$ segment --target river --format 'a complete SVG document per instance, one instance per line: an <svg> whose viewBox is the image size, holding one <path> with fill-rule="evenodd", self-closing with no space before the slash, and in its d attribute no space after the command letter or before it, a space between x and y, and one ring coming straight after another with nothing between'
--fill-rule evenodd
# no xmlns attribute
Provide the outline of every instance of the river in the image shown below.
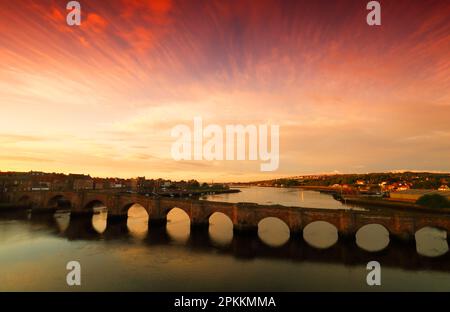
<svg viewBox="0 0 450 312"><path fill-rule="evenodd" d="M225 215L213 214L210 219L210 226L207 232L191 233L189 219L183 211L175 208L169 213L167 227L147 227L148 216L142 207L136 205L130 208L127 225L106 225L107 212L102 209L90 219L82 218L70 219L69 212L58 212L54 215L37 214L27 211L0 214L0 291L244 291L450 291L450 255L445 232L427 227L415 234L415 242L405 243L391 240L386 229L379 225L370 225L361 229L353 240L339 240L335 227L325 222L316 222L306 227L302 237L290 237L289 229L280 219L268 218L260 222L257 236L249 237L233 236L231 221ZM250 202L319 208L363 209L345 205L322 193L285 188L268 188L250 187L241 189L240 193L209 195L201 199L232 202ZM66 282L67 263L74 260L81 264L81 286L69 287ZM373 259L381 264L382 279L380 286L367 286L367 263Z"/></svg>

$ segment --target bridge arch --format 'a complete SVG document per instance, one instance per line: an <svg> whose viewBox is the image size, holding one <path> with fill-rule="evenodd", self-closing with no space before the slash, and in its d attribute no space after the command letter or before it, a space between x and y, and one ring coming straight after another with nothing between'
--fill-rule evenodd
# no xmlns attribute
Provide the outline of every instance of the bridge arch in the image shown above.
<svg viewBox="0 0 450 312"><path fill-rule="evenodd" d="M303 229L304 229L309 225L315 222L324 222L329 224L335 227L338 232L340 231L341 227L341 222L342 216L340 212L338 211L330 213L329 211L327 212L323 212L319 209L312 209L314 210L309 210L302 212L301 217L303 225Z"/></svg>
<svg viewBox="0 0 450 312"><path fill-rule="evenodd" d="M258 235L261 241L267 245L274 247L280 247L284 245L289 241L290 237L290 229L288 223L284 220L278 217L269 216L261 219L257 224L258 228Z"/></svg>
<svg viewBox="0 0 450 312"><path fill-rule="evenodd" d="M62 194L57 194L55 195L54 195L48 200L47 207L52 208L58 209L59 208L71 208L72 204L72 203L69 198L68 198Z"/></svg>
<svg viewBox="0 0 450 312"><path fill-rule="evenodd" d="M128 215L129 209L134 206L142 207L146 212L149 216L150 214L150 212L146 206L147 206L146 204L138 201L130 201L120 207L120 214L123 215Z"/></svg>
<svg viewBox="0 0 450 312"><path fill-rule="evenodd" d="M303 229L303 237L306 242L311 246L315 248L322 249L326 249L331 247L337 243L338 239L338 227L334 224L327 221L317 220L308 223Z"/></svg>
<svg viewBox="0 0 450 312"><path fill-rule="evenodd" d="M232 220L229 215L223 212L217 211L209 214L207 218L209 224L208 229L209 236L213 244L216 244L221 246L231 244L233 237L233 224Z"/></svg>
<svg viewBox="0 0 450 312"><path fill-rule="evenodd" d="M167 233L171 240L175 242L185 243L189 239L191 232L191 218L189 214L185 210L178 207L174 207L165 211L165 215L167 220L166 227Z"/></svg>
<svg viewBox="0 0 450 312"><path fill-rule="evenodd" d="M229 225L233 226L233 224L232 219L230 215L224 212L220 211L213 211L215 212L211 212L207 215L207 219L210 225L211 224L214 219L220 218L226 223Z"/></svg>
<svg viewBox="0 0 450 312"><path fill-rule="evenodd" d="M449 237L449 234L446 229L442 227L430 226L423 226L413 234L414 236L416 244L416 252L422 256L429 257L438 257L448 253L449 251L449 245L448 241Z"/></svg>
<svg viewBox="0 0 450 312"><path fill-rule="evenodd" d="M206 216L206 220L211 221L211 217L219 217L223 218L227 220L232 224L233 224L232 212L230 210L218 209L214 209L210 211L209 211ZM211 223L210 221L209 223Z"/></svg>
<svg viewBox="0 0 450 312"><path fill-rule="evenodd" d="M99 204L99 206L91 208L93 213L92 216L91 220L92 226L95 230L96 232L100 234L104 233L107 227L107 217L108 215L107 210L100 210L97 214L96 208L102 207Z"/></svg>
<svg viewBox="0 0 450 312"><path fill-rule="evenodd" d="M182 207L174 206L173 207L165 208L164 211L164 215L167 219L167 217L171 212L180 210L184 212L191 222L192 218L190 210L185 207L181 206Z"/></svg>
<svg viewBox="0 0 450 312"><path fill-rule="evenodd" d="M435 223L431 222L428 222L424 223L416 224L414 235L418 232L422 230L431 228L434 229L441 231L446 232L447 236L447 238L449 238L450 232L450 230L445 227Z"/></svg>
<svg viewBox="0 0 450 312"><path fill-rule="evenodd" d="M136 238L143 238L146 236L149 229L148 220L149 222L149 214L146 208L142 204L136 203L129 203L124 206L125 211L127 220L127 228L130 235Z"/></svg>
<svg viewBox="0 0 450 312"><path fill-rule="evenodd" d="M356 221L356 229L355 233L363 227L367 225L377 224L385 228L389 233L389 235L393 235L394 231L392 229L393 224L392 223L392 218L387 219L383 218L376 218L375 220L370 218L361 217L357 217L355 223Z"/></svg>
<svg viewBox="0 0 450 312"><path fill-rule="evenodd" d="M101 207L105 207L107 208L106 204L101 200L99 199L93 199L91 200L85 204L84 209L86 211L94 211L95 208Z"/></svg>
<svg viewBox="0 0 450 312"><path fill-rule="evenodd" d="M390 232L388 228L384 225L380 223L367 223L362 225L356 230L355 237L357 246L362 249L366 251L373 252L377 252L387 248L390 242Z"/></svg>
<svg viewBox="0 0 450 312"><path fill-rule="evenodd" d="M392 231L390 229L390 225L382 222L366 222L362 223L359 223L358 226L355 231L355 234L362 229L368 226L373 226L373 225L381 227L390 235L392 235Z"/></svg>

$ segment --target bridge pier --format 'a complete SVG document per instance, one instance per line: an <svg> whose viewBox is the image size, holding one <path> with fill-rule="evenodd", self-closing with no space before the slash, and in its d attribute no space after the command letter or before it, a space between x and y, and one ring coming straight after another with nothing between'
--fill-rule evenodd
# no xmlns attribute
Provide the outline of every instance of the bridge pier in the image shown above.
<svg viewBox="0 0 450 312"><path fill-rule="evenodd" d="M151 217L150 215L148 222L149 228L152 227L165 227L167 223L167 217Z"/></svg>
<svg viewBox="0 0 450 312"><path fill-rule="evenodd" d="M403 243L411 244L415 243L415 234L408 233L406 232L401 232L403 233L394 234L390 233L390 240L392 240Z"/></svg>
<svg viewBox="0 0 450 312"><path fill-rule="evenodd" d="M129 232L127 224L128 216L128 215L121 214L117 215L118 214L112 214L108 213L107 218L106 225L106 229L101 235L107 239L113 239L120 238L122 234L126 234Z"/></svg>
<svg viewBox="0 0 450 312"><path fill-rule="evenodd" d="M256 251L262 244L259 239L257 233L253 232L254 235L251 235L252 232L246 232L245 231L246 235L233 235L232 242L231 240L230 248L235 256L239 258L248 259L253 259L256 255Z"/></svg>
<svg viewBox="0 0 450 312"><path fill-rule="evenodd" d="M32 214L53 214L58 210L55 208L32 208L31 210Z"/></svg>
<svg viewBox="0 0 450 312"><path fill-rule="evenodd" d="M33 212L30 216L30 219L29 219L31 223L40 224L45 224L49 227L55 230L57 229L56 222L54 215L55 214L49 213L39 213L33 214Z"/></svg>
<svg viewBox="0 0 450 312"><path fill-rule="evenodd" d="M149 228L145 242L150 245L157 245L166 244L170 242L170 236L168 235L166 227L158 226L160 227L155 227L151 229Z"/></svg>
<svg viewBox="0 0 450 312"><path fill-rule="evenodd" d="M289 239L291 240L293 239L298 240L302 240L303 238L303 228L297 226L297 227L292 228L291 226L289 229Z"/></svg>
<svg viewBox="0 0 450 312"><path fill-rule="evenodd" d="M338 234L338 240L343 241L341 242L346 242L346 243L354 241L356 244L356 233L352 232L344 231L339 231Z"/></svg>
<svg viewBox="0 0 450 312"><path fill-rule="evenodd" d="M76 215L74 216L71 214L68 228L64 231L64 236L71 240L81 239L85 239L89 240L98 238L99 234L94 228L92 224L92 217L88 217L87 215Z"/></svg>
<svg viewBox="0 0 450 312"><path fill-rule="evenodd" d="M304 240L303 235L303 231L302 229L298 229L292 230L291 228L289 235L290 233L290 237L289 240L302 241Z"/></svg>
<svg viewBox="0 0 450 312"><path fill-rule="evenodd" d="M233 234L235 235L239 235L252 236L257 235L258 231L258 227L257 225L238 223L240 224L234 224L233 227Z"/></svg>
<svg viewBox="0 0 450 312"><path fill-rule="evenodd" d="M13 211L28 210L33 208L33 204L32 203L20 204L21 203L17 204L9 203L8 202L4 203L2 201L3 206L1 207L0 208L0 212L9 211Z"/></svg>
<svg viewBox="0 0 450 312"><path fill-rule="evenodd" d="M105 231L101 234L107 239L114 239L121 238L123 234L128 234L129 232L127 224L127 219L122 216L113 216L111 219L108 215L106 228Z"/></svg>
<svg viewBox="0 0 450 312"><path fill-rule="evenodd" d="M93 212L91 211L82 211L72 210L70 213L70 218L92 218L93 214Z"/></svg>
<svg viewBox="0 0 450 312"><path fill-rule="evenodd" d="M205 245L209 245L210 243L209 230L209 224L206 225L202 223L200 224L195 224L191 223L190 233L188 243L194 247L198 246L203 248Z"/></svg>
<svg viewBox="0 0 450 312"><path fill-rule="evenodd" d="M209 229L209 221L207 222L199 222L191 221L190 225L191 231L202 232L206 231L207 233Z"/></svg>
<svg viewBox="0 0 450 312"><path fill-rule="evenodd" d="M112 223L116 223L114 224L121 223L127 223L128 215L116 215L108 213L107 218L107 224Z"/></svg>

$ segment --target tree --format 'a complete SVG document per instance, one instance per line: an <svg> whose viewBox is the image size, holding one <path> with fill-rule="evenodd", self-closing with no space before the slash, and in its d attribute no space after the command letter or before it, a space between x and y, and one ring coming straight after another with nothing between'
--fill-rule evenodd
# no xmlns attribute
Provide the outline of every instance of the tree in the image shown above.
<svg viewBox="0 0 450 312"><path fill-rule="evenodd" d="M200 187L200 183L196 180L192 179L188 181L188 183L189 187L194 188L198 188Z"/></svg>
<svg viewBox="0 0 450 312"><path fill-rule="evenodd" d="M442 208L450 208L450 201L445 197L439 194L426 194L419 198L416 202L416 204L429 208L437 209Z"/></svg>

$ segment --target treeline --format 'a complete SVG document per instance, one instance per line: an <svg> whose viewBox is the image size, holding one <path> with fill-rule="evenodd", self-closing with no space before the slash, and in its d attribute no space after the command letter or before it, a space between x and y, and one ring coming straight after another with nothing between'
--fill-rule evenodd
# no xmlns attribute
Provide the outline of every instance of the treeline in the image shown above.
<svg viewBox="0 0 450 312"><path fill-rule="evenodd" d="M417 200L416 203L417 204L424 207L431 208L435 209L450 208L450 202L446 197L442 196L439 194L426 194Z"/></svg>
<svg viewBox="0 0 450 312"><path fill-rule="evenodd" d="M435 173L402 172L404 173L380 173L358 174L347 174L327 175L296 178L286 178L267 181L262 181L259 183L268 183L286 186L286 187L299 186L331 186L335 184L343 185L344 184L352 185L357 184L358 181L362 181L367 184L377 185L383 183L389 184L398 183L411 183L412 188L435 189L439 187L443 184L448 184L450 180L450 174Z"/></svg>

